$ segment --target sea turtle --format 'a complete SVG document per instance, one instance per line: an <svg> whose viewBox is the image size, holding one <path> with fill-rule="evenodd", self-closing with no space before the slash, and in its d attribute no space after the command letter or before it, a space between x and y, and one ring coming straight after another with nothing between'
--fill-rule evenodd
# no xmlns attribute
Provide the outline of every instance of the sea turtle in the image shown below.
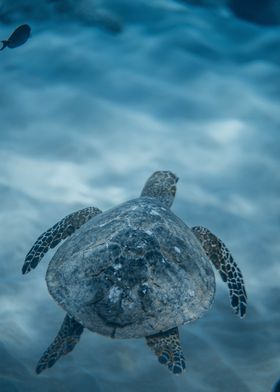
<svg viewBox="0 0 280 392"><path fill-rule="evenodd" d="M215 291L215 281L214 274L210 261L219 272L224 282L228 284L231 305L235 313L242 318L245 316L247 300L242 274L224 243L207 229L199 226L190 228L170 210L175 196L178 178L171 171L157 171L149 177L139 197L104 212L94 207L86 208L70 214L40 236L27 255L22 270L24 275L36 267L49 248L53 248L62 240L69 237L58 249L50 262L46 275L48 290L55 300L67 313L56 337L39 361L35 372L40 373L46 368L53 366L58 359L72 350L79 340L84 328L112 338L134 338L145 337L147 344L156 355L159 361L175 374L181 373L185 368L185 361L179 338L178 326L195 320L202 316L211 306Z"/></svg>

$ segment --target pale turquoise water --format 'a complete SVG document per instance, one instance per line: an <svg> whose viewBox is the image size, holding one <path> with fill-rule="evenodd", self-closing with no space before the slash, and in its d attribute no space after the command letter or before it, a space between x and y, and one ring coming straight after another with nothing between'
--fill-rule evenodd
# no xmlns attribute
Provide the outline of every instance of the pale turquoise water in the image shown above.
<svg viewBox="0 0 280 392"><path fill-rule="evenodd" d="M266 25L238 18L217 1L207 8L169 0L81 1L79 10L72 1L59 2L61 1L0 1L1 36L5 39L18 24L29 23L33 32L32 39L19 49L0 51L0 198L1 202L0 257L2 272L0 282L0 333L1 338L0 391L91 391L150 392L154 391L227 392L270 391L280 373L279 256L280 120L279 116L280 76L280 27L268 17ZM94 205L104 210L139 194L147 177L157 169L171 169L180 177L174 211L190 225L202 224L210 228L227 243L244 274L249 298L248 318L241 321L231 312L225 287L219 282L214 306L206 317L191 325L180 328L187 361L187 372L181 377L174 377L159 365L142 340L114 341L86 332L75 350L42 375L36 377L34 370L37 361L56 333L64 315L48 294L44 279L50 253L32 274L22 277L21 268L25 255L39 234L67 214L79 208ZM96 27L96 11L103 22L103 30ZM279 16L275 7L272 15Z"/></svg>

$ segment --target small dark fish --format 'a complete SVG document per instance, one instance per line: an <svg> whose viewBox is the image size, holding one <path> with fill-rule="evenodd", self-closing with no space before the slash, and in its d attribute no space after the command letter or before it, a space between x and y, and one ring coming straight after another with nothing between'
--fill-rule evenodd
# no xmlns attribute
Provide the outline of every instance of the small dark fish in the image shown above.
<svg viewBox="0 0 280 392"><path fill-rule="evenodd" d="M0 50L2 50L6 47L13 48L23 45L28 39L30 37L31 29L29 25L28 24L24 24L24 25L19 26L11 35L7 40L2 40L3 45L1 49Z"/></svg>

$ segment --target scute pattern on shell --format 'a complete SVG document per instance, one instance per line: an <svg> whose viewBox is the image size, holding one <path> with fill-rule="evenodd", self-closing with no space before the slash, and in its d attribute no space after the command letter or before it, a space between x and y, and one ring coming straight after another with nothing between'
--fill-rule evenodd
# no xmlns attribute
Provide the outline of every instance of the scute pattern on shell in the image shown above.
<svg viewBox="0 0 280 392"><path fill-rule="evenodd" d="M195 320L208 310L213 300L215 289L215 283L213 270L202 248L189 228L177 217L154 198L142 197L125 203L89 220L60 247L50 263L46 278L50 293L61 306L87 328L101 334L117 338L143 337Z"/></svg>

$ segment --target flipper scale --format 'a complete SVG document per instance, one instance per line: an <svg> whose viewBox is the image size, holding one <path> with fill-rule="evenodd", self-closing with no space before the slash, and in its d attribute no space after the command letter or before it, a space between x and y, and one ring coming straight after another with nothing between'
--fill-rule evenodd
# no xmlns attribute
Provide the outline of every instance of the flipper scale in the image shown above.
<svg viewBox="0 0 280 392"><path fill-rule="evenodd" d="M227 283L229 289L230 303L235 313L241 318L245 317L247 305L247 295L242 274L240 270L226 246L222 241L207 229L203 227L197 226L192 228L192 231L201 243L208 257L219 272L223 281Z"/></svg>
<svg viewBox="0 0 280 392"><path fill-rule="evenodd" d="M167 331L162 332L152 335L146 337L146 341L148 345L158 358L159 362L164 365L174 374L178 374L182 373L185 369L185 360L183 352L181 346L179 336L179 332L177 326Z"/></svg>
<svg viewBox="0 0 280 392"><path fill-rule="evenodd" d="M93 207L89 207L70 214L57 223L55 225L39 236L35 243L26 256L24 264L22 268L22 273L25 274L29 272L37 266L40 261L50 248L53 248L59 244L63 240L72 234L76 230L86 223L87 221L101 212L98 208Z"/></svg>
<svg viewBox="0 0 280 392"><path fill-rule="evenodd" d="M36 370L37 375L47 368L52 367L61 356L67 354L73 350L76 344L77 344L84 329L82 325L68 315L66 315L64 320L58 333L55 339L44 353L37 365Z"/></svg>

